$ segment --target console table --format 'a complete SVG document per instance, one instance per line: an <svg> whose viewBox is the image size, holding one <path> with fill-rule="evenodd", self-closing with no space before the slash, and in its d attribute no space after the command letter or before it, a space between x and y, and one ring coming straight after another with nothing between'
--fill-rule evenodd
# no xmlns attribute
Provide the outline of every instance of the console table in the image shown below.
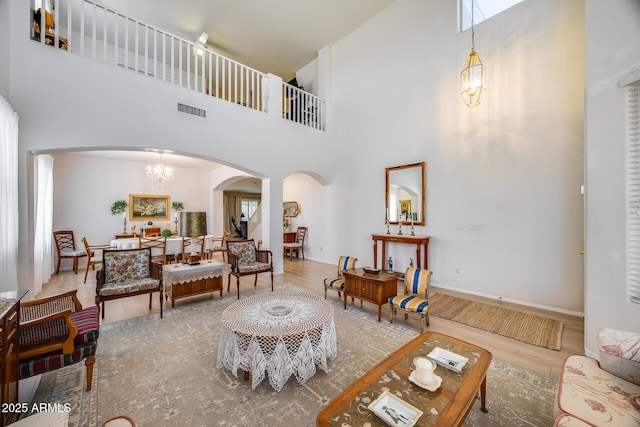
<svg viewBox="0 0 640 427"><path fill-rule="evenodd" d="M386 257L386 246L388 242L404 244L412 244L416 246L416 267L421 268L428 269L428 247L430 236L417 236L390 234L372 234L373 244L373 248L374 268L377 268L377 263L378 241L382 242L382 250L381 255L382 259L381 266L384 269ZM424 247L424 267L422 267L421 258L422 247Z"/></svg>

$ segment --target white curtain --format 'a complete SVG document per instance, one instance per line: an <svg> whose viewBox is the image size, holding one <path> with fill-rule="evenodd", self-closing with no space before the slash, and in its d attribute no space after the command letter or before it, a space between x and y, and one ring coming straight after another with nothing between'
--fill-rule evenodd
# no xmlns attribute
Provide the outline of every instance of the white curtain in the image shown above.
<svg viewBox="0 0 640 427"><path fill-rule="evenodd" d="M35 213L34 266L34 294L37 295L42 289L42 284L48 282L54 270L53 243L52 235L53 201L53 158L49 155L38 155L34 156L35 186L35 199L34 203Z"/></svg>
<svg viewBox="0 0 640 427"><path fill-rule="evenodd" d="M18 290L17 266L19 215L18 208L18 116L6 100L0 95L0 236L3 236L0 240L0 291Z"/></svg>

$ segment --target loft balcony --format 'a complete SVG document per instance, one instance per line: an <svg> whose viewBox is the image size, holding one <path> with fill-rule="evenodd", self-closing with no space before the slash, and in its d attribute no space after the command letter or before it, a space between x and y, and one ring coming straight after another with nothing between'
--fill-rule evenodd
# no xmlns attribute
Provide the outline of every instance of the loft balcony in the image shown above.
<svg viewBox="0 0 640 427"><path fill-rule="evenodd" d="M90 0L51 0L52 9L43 14L37 0L31 0L31 39L46 45L57 46L61 54L74 54L136 73L249 109L268 114L275 114L283 119L320 131L326 131L326 103L323 99L284 82L275 76L261 72L208 49L201 43L189 41ZM270 85L279 85L276 89L281 95L281 103L269 103ZM205 110L185 105L182 112L202 116L207 114Z"/></svg>

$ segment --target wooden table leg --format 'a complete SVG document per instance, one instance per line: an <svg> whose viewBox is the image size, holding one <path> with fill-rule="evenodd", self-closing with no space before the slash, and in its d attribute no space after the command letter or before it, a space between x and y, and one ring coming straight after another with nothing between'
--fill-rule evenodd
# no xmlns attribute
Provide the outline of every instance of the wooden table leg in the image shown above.
<svg viewBox="0 0 640 427"><path fill-rule="evenodd" d="M480 389L481 411L484 413L488 413L488 411L486 407L486 387L487 381L485 376L481 385Z"/></svg>
<svg viewBox="0 0 640 427"><path fill-rule="evenodd" d="M417 268L421 268L421 245L419 242L416 246L416 258Z"/></svg>
<svg viewBox="0 0 640 427"><path fill-rule="evenodd" d="M374 269L378 268L377 267L377 241L375 240L373 240L373 255ZM383 264L384 266L384 262L383 260Z"/></svg>
<svg viewBox="0 0 640 427"><path fill-rule="evenodd" d="M250 376L250 375L249 371L244 371L244 380L247 381L249 380Z"/></svg>
<svg viewBox="0 0 640 427"><path fill-rule="evenodd" d="M428 243L425 243L424 246L424 268L427 269L428 269Z"/></svg>

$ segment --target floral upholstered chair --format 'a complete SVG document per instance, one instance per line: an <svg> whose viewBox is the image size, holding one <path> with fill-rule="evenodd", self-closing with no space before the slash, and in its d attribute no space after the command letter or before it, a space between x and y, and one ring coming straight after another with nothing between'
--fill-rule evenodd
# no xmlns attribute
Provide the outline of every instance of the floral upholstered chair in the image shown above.
<svg viewBox="0 0 640 427"><path fill-rule="evenodd" d="M389 302L391 311L391 322L394 321L397 309L404 311L405 319L408 319L408 314L411 313L419 314L421 321L421 333L424 332L425 323L429 325L428 309L429 305L428 300L431 271L424 269L411 267L406 270L405 277L405 291L403 295L394 296L389 298Z"/></svg>
<svg viewBox="0 0 640 427"><path fill-rule="evenodd" d="M97 272L96 305L102 304L102 316L104 320L104 301L149 293L149 309L152 309L152 294L159 291L160 299L160 317L163 317L163 303L162 264L152 261L151 248L145 248L114 250L103 250L103 267Z"/></svg>
<svg viewBox="0 0 640 427"><path fill-rule="evenodd" d="M345 283L343 275L343 271L348 270L354 269L358 258L347 256L341 256L338 263L337 277L330 277L324 279L325 295L325 300L327 297L327 289L333 290L338 292L338 296L340 297L341 293L344 289Z"/></svg>
<svg viewBox="0 0 640 427"><path fill-rule="evenodd" d="M584 355L570 355L565 359L561 371L554 414L557 418L557 425L562 426L578 425L576 420L583 421L584 425L603 426L640 426L640 334L604 328L598 332L599 361ZM568 424L567 419L571 419L575 424Z"/></svg>
<svg viewBox="0 0 640 427"><path fill-rule="evenodd" d="M20 310L19 345L19 380L84 361L86 366L86 390L91 391L93 371L99 333L99 309L97 305L93 305L83 308L76 295L77 290L21 303Z"/></svg>
<svg viewBox="0 0 640 427"><path fill-rule="evenodd" d="M226 240L228 258L228 262L231 266L231 271L228 277L228 293L230 290L230 275L236 276L238 298L239 300L239 280L241 276L250 275L255 275L254 287L257 286L257 274L265 272L271 272L271 289L273 292L273 275L272 252L268 250L258 250L253 239L247 240Z"/></svg>

